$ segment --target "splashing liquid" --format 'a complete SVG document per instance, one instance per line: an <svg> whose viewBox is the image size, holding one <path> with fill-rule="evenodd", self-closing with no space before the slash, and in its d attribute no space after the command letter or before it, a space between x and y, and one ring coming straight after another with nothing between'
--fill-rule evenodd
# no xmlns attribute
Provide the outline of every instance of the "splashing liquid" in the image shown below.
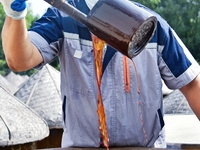
<svg viewBox="0 0 200 150"><path fill-rule="evenodd" d="M101 136L102 142L103 140L103 145L109 150L109 141L107 129L106 124L106 118L103 103L101 94L100 85L101 87L102 70L102 61L103 49L105 45L105 41L104 41L100 39L94 35L92 33L92 38L94 50L94 57L96 72L96 76L98 88L98 108L97 112L99 119L99 128Z"/></svg>

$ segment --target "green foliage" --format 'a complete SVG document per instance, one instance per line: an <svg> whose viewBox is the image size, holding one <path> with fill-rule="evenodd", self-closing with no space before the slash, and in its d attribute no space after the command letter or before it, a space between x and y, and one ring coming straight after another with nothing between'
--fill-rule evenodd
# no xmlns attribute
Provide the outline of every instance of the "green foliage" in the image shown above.
<svg viewBox="0 0 200 150"><path fill-rule="evenodd" d="M5 18L5 14L2 6L0 4L0 30L1 32L4 22ZM1 42L2 44L2 40L0 37L0 60L4 60L5 58L2 50L2 46Z"/></svg>
<svg viewBox="0 0 200 150"><path fill-rule="evenodd" d="M9 69L4 69L7 68L8 68L8 67L5 60L1 59L0 60L0 74L2 75L6 75L6 74L8 70Z"/></svg>
<svg viewBox="0 0 200 150"><path fill-rule="evenodd" d="M58 70L60 70L60 67L59 58L57 57L49 64Z"/></svg>
<svg viewBox="0 0 200 150"><path fill-rule="evenodd" d="M0 37L0 73L1 75L5 75L8 70L7 63L6 65L5 57L3 51L2 44L2 40ZM2 6L0 3L0 29L1 31L4 23L5 17L5 14Z"/></svg>
<svg viewBox="0 0 200 150"><path fill-rule="evenodd" d="M28 30L32 25L38 18L37 16L33 16L32 13L31 9L30 11L29 9L28 12L26 16L26 23Z"/></svg>
<svg viewBox="0 0 200 150"><path fill-rule="evenodd" d="M154 9L158 6L161 1L162 0L148 0L150 1L144 0L134 0L136 2L140 3L149 8ZM133 1L133 0L132 0L132 1Z"/></svg>
<svg viewBox="0 0 200 150"><path fill-rule="evenodd" d="M174 29L179 36L191 52L195 58L199 61L200 59L200 48L199 50L200 42L200 25L199 27L200 21L200 1L198 0L165 0L167 1L162 0L159 6L156 10L162 16L163 16Z"/></svg>

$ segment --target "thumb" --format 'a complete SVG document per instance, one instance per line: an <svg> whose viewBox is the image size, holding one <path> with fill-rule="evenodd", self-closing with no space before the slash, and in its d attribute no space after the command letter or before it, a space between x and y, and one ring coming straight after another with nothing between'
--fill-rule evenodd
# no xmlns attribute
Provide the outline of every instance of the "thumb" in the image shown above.
<svg viewBox="0 0 200 150"><path fill-rule="evenodd" d="M26 9L26 0L16 0L11 3L11 8L15 11L20 12Z"/></svg>

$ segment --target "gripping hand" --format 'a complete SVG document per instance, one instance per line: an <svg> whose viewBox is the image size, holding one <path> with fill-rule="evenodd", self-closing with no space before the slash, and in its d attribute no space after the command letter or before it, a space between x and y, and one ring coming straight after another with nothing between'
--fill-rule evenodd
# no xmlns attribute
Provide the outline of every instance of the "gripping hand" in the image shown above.
<svg viewBox="0 0 200 150"><path fill-rule="evenodd" d="M20 20L24 18L26 16L27 12L26 4L26 0L0 0L0 1L3 6L4 10L7 15L8 16L14 19L15 20Z"/></svg>

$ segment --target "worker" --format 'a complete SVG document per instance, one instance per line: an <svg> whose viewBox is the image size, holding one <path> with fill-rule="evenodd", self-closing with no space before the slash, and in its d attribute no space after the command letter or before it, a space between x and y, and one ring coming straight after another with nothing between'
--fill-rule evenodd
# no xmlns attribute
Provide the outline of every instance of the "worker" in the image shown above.
<svg viewBox="0 0 200 150"><path fill-rule="evenodd" d="M192 56L189 51L171 27L160 15L139 3L133 2L137 6L149 12L157 18L157 28L152 38L141 53L132 59L128 58L110 46L108 45L104 47L102 68L102 74L100 91L106 118L106 129L109 140L109 146L131 146L154 147L165 148L166 144L164 128L163 111L162 78L169 89L179 89L185 96L198 119L200 119L200 70L199 65ZM31 28L27 30L25 17L27 12L26 0L0 0L7 16L2 31L2 39L3 49L8 65L12 70L20 72L28 70L32 68L39 68L52 61L57 55L60 61L61 83L61 91L63 118L63 126L62 147L97 147L106 146L104 141L102 145L102 134L99 128L98 103L98 89L94 59L94 51L91 33L86 26L76 21L66 14L53 7L48 8L45 14L33 24ZM68 0L68 3L87 15L98 0Z"/></svg>

